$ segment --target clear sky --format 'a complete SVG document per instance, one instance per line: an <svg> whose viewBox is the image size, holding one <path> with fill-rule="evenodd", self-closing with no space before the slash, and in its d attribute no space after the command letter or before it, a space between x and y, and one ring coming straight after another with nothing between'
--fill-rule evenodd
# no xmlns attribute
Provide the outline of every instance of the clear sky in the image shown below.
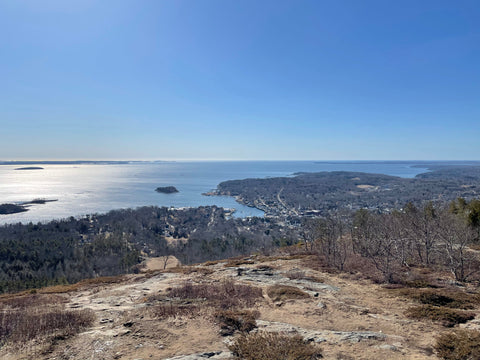
<svg viewBox="0 0 480 360"><path fill-rule="evenodd" d="M480 0L440 0L361 0L167 0L0 0L0 160L49 159L304 159L326 160L370 159L480 159Z"/></svg>

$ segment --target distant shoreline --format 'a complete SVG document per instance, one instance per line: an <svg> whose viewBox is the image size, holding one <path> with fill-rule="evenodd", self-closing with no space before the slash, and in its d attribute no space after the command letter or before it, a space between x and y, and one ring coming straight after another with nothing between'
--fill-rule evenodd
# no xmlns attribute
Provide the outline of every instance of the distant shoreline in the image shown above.
<svg viewBox="0 0 480 360"><path fill-rule="evenodd" d="M82 216L87 214L102 213L121 208L136 208L142 206L162 206L179 208L212 205L236 209L235 217L264 216L265 212L261 206L254 206L250 203L244 203L237 198L229 196L208 197L204 195L216 189L221 182L229 180L252 178L293 177L296 172L308 172L348 170L382 173L409 178L426 170L412 168L412 163L396 165L388 165L379 161L378 166L359 163L355 165L341 164L333 165L311 161L219 162L210 161L200 162L138 162L134 163L120 162L113 163L95 162L101 166L95 167L92 161L85 162L81 161L56 161L55 164L63 163L66 165L46 165L44 171L24 173L18 180L17 184L10 190L6 187L0 188L0 197L4 203L20 204L21 199L33 199L51 194L52 198L62 196L62 204L45 206L31 205L28 212L15 215L0 216L0 224L10 224L16 222L42 222L72 216ZM154 190L159 184L174 185L179 189L181 194L163 194L155 196ZM0 166L0 175L7 184L11 184L13 169L20 166L12 166L12 162L8 162L9 166ZM46 185L42 182L51 178L58 182ZM40 161L28 161L30 166L37 166ZM83 182L83 177L88 178L87 182ZM80 171L76 167L85 169ZM16 171L17 175L23 174Z"/></svg>
<svg viewBox="0 0 480 360"><path fill-rule="evenodd" d="M16 170L22 170L20 171L27 170L42 170L45 168L41 167L32 166L30 167L24 167L13 169Z"/></svg>
<svg viewBox="0 0 480 360"><path fill-rule="evenodd" d="M0 165L113 165L132 164L165 163L171 163L176 161L165 161L163 160L147 161L99 161L77 160L79 161L0 161Z"/></svg>
<svg viewBox="0 0 480 360"><path fill-rule="evenodd" d="M54 202L59 200L57 199L33 199L33 200L26 202L19 203L15 204L11 203L0 204L0 215L9 215L19 213L26 212L29 210L29 206L34 205L40 204L44 204L48 202Z"/></svg>

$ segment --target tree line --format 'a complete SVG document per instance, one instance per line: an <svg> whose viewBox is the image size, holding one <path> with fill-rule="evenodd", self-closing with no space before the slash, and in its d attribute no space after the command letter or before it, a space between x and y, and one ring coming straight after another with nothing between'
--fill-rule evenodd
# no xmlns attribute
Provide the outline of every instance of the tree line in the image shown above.
<svg viewBox="0 0 480 360"><path fill-rule="evenodd" d="M307 250L317 252L325 263L340 270L345 270L346 264L354 257L365 259L382 275L385 282L395 283L404 271L414 267L423 267L438 271L449 271L456 281L463 282L476 279L480 271L479 255L476 249L479 243L480 225L480 200L465 201L462 197L448 204L434 204L429 202L419 206L409 203L401 210L396 210L389 213L380 213L363 209L356 211L351 217L331 216L321 219L307 219L304 223L303 241Z"/></svg>

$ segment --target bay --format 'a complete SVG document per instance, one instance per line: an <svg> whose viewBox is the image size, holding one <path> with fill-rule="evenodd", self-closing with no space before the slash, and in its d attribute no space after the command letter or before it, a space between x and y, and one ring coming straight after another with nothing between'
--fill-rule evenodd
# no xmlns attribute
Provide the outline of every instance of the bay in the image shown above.
<svg viewBox="0 0 480 360"><path fill-rule="evenodd" d="M234 216L264 216L262 211L239 204L231 197L205 196L201 194L213 190L221 181L237 179L288 176L298 172L341 171L353 171L383 174L404 177L412 177L427 170L416 166L419 162L382 161L209 161L202 162L138 162L122 164L41 164L42 170L15 170L19 165L0 165L0 203L17 203L26 202L36 199L55 199L59 201L32 205L27 212L8 215L0 215L0 224L23 222L44 222L50 220L96 213L103 213L113 209L128 208L151 205L181 208L213 205L236 209ZM180 192L172 194L164 194L153 191L160 186L175 186Z"/></svg>

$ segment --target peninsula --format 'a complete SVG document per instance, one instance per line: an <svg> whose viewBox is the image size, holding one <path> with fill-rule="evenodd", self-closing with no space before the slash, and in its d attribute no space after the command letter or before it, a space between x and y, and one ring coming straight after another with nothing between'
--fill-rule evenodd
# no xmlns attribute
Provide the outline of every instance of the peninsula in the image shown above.
<svg viewBox="0 0 480 360"><path fill-rule="evenodd" d="M21 203L15 204L10 203L0 204L0 215L8 215L18 213L25 212L29 210L28 208L30 205L43 204L47 203L48 202L52 202L59 201L56 199L35 199L30 201Z"/></svg>
<svg viewBox="0 0 480 360"><path fill-rule="evenodd" d="M363 209L382 212L388 212L394 209L399 209L409 202L419 205L427 201L440 202L451 201L459 197L467 199L474 199L480 195L480 166L444 166L433 168L429 172L420 174L413 178L404 178L379 174L340 171L312 173L299 173L292 177L284 177L261 179L232 180L223 182L218 185L217 189L204 195L214 195L233 196L238 202L248 206L252 206L264 211L267 216L293 217L304 216L323 216L341 209L352 211Z"/></svg>

